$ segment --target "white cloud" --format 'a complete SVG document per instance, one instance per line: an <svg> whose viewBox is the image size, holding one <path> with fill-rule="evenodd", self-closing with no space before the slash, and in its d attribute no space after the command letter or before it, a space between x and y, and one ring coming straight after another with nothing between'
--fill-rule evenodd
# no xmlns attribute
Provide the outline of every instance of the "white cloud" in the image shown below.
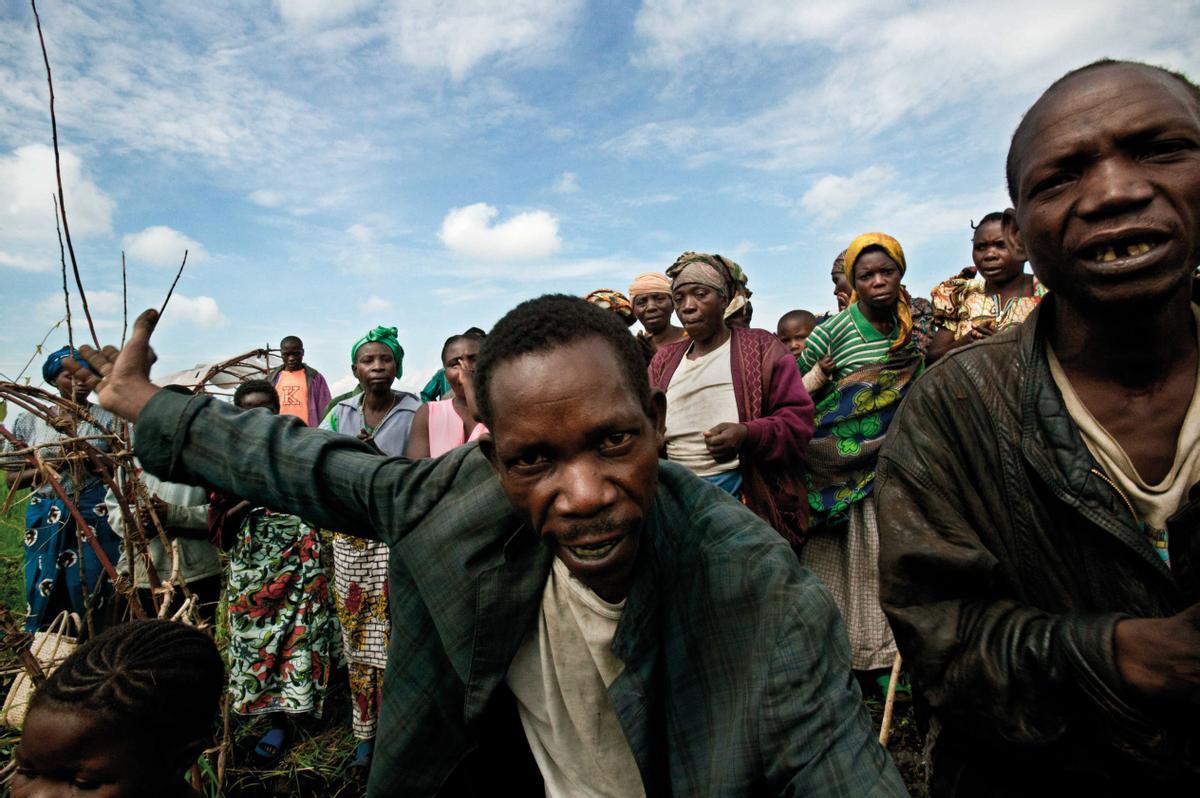
<svg viewBox="0 0 1200 798"><path fill-rule="evenodd" d="M284 197L280 192L266 189L262 189L251 192L248 197L252 202L263 207L272 208L280 206L284 202Z"/></svg>
<svg viewBox="0 0 1200 798"><path fill-rule="evenodd" d="M95 315L104 314L115 314L119 316L122 310L122 295L116 292L103 290L92 290L87 293L89 310ZM37 305L37 309L40 315L50 318L58 317L64 315L65 311L63 294L59 292L46 295ZM86 321L83 316L79 299L75 286L70 285L73 319L73 324L81 322L86 326Z"/></svg>
<svg viewBox="0 0 1200 798"><path fill-rule="evenodd" d="M393 305L389 300L376 295L372 295L362 302L359 307L361 312L366 315L382 313L391 309Z"/></svg>
<svg viewBox="0 0 1200 798"><path fill-rule="evenodd" d="M368 4L368 0L274 0L274 7L285 23L302 27L313 27L325 25L343 20Z"/></svg>
<svg viewBox="0 0 1200 798"><path fill-rule="evenodd" d="M995 146L1041 89L1068 70L1102 57L1129 58L1194 72L1200 67L1196 50L1180 46L1179 31L1200 25L1200 5L1177 5L1173 14L1149 14L1140 0L1098 0L1085 10L1064 6L1049 14L1038 0L1017 0L1001 6L981 0L935 0L916 7L873 0L821 3L810 0L765 0L750 4L719 0L646 0L634 25L645 46L634 59L642 65L664 69L690 93L721 85L741 57L752 66L798 60L797 78L765 107L722 124L698 126L693 117L642 121L605 145L624 153L655 154L664 150L693 166L713 159L738 160L760 168L807 168L827 163L831 156L853 159L887 132L898 142L920 135L927 141L948 135L937 126L967 123L979 146ZM701 57L715 48L732 53L733 64ZM1005 31L980 46L979 30Z"/></svg>
<svg viewBox="0 0 1200 798"><path fill-rule="evenodd" d="M17 254L13 254L0 250L0 266L5 266L25 271L51 271L56 264L48 259L37 259Z"/></svg>
<svg viewBox="0 0 1200 798"><path fill-rule="evenodd" d="M574 172L568 171L564 171L559 177L552 188L552 192L564 194L579 192L577 176Z"/></svg>
<svg viewBox="0 0 1200 798"><path fill-rule="evenodd" d="M137 233L124 236L122 240L122 246L129 260L141 262L156 266L180 265L186 249L189 263L198 263L207 259L208 254L203 245L178 231L166 226L159 225L147 228Z"/></svg>
<svg viewBox="0 0 1200 798"><path fill-rule="evenodd" d="M0 240L42 244L53 243L54 262L58 255L54 205L51 198L57 192L53 149L41 144L32 144L17 148L9 155L0 156ZM115 202L86 176L80 158L69 150L61 150L61 165L68 222L73 239L77 240L110 232ZM16 261L21 256L9 255Z"/></svg>
<svg viewBox="0 0 1200 798"><path fill-rule="evenodd" d="M820 221L828 222L839 217L856 208L866 200L876 195L885 187L894 182L897 176L892 168L881 166L871 166L849 176L826 175L816 180L799 201L803 209L816 216Z"/></svg>
<svg viewBox="0 0 1200 798"><path fill-rule="evenodd" d="M446 69L454 81L460 80L478 64L493 57L506 57L519 60L536 61L558 48L565 39L582 8L582 0L506 0L502 4L490 0L403 0L392 3L383 16L395 51L403 62L421 68Z"/></svg>
<svg viewBox="0 0 1200 798"><path fill-rule="evenodd" d="M221 327L227 324L227 320L220 310L215 299L208 296L200 296L190 297L176 292L172 296L164 314L164 323L186 323L196 326L207 328L214 328Z"/></svg>
<svg viewBox="0 0 1200 798"><path fill-rule="evenodd" d="M370 244L375 240L375 236L371 228L361 223L355 223L347 228L346 233L359 244Z"/></svg>
<svg viewBox="0 0 1200 798"><path fill-rule="evenodd" d="M448 248L464 256L485 261L515 261L543 259L557 252L562 247L558 219L550 213L540 210L520 213L503 222L492 224L500 211L484 202L450 210L442 222L439 237Z"/></svg>

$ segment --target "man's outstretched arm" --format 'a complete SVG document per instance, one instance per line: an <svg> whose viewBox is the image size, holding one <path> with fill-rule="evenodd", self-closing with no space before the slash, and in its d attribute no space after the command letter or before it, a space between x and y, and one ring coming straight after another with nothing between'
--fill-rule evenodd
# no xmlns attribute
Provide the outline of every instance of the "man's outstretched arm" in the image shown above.
<svg viewBox="0 0 1200 798"><path fill-rule="evenodd" d="M299 422L262 411L243 412L210 397L188 396L162 390L149 382L150 339L158 314L149 310L139 317L125 350L106 347L102 353L83 346L81 352L101 378L78 370L78 377L97 391L102 406L136 424L135 451L146 470L165 480L205 486L301 517L310 523L391 542L403 536L451 491L494 491L500 508L509 509L485 459L471 446L440 459L415 462L382 457L351 436L329 434L303 427Z"/></svg>

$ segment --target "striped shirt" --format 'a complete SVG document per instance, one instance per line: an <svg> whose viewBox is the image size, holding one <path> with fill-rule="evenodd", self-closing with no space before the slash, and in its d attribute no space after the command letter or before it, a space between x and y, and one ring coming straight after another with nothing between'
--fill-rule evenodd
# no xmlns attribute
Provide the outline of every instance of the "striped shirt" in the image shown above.
<svg viewBox="0 0 1200 798"><path fill-rule="evenodd" d="M886 358L889 347L895 342L899 327L898 321L894 326L892 334L884 336L863 316L856 303L815 327L809 337L805 349L797 359L803 373L808 373L822 356L831 355L836 365L835 379L840 379L864 366L878 363Z"/></svg>

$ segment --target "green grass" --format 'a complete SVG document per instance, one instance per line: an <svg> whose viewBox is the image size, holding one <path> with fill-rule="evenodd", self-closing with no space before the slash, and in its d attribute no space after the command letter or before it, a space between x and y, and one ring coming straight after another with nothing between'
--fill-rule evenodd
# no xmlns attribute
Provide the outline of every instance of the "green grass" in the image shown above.
<svg viewBox="0 0 1200 798"><path fill-rule="evenodd" d="M23 615L25 610L23 563L24 552L25 514L28 504L28 490L22 490L15 495L7 513L0 517L0 604L18 616ZM0 492L0 497L4 496L5 492Z"/></svg>

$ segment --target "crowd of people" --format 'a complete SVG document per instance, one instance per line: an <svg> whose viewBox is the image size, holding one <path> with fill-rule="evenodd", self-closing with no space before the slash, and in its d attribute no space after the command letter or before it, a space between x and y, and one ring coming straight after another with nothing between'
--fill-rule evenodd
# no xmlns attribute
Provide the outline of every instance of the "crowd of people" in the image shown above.
<svg viewBox="0 0 1200 798"><path fill-rule="evenodd" d="M18 418L13 432L51 463L72 438L133 422L136 471L169 538L132 555L111 489L79 465L63 473L85 521L148 609L154 572L182 576L208 624L226 601L225 688L233 713L272 717L254 752L266 764L287 750L296 716L319 713L339 659L347 664L359 767L372 795L513 793L555 796L730 795L900 796L907 792L863 705L862 694L882 688L902 654L927 743L932 796L1194 795L1200 787L1200 740L1190 715L1200 697L1200 315L1191 292L1200 258L1200 90L1183 75L1138 63L1101 61L1065 75L1037 99L1014 134L1005 169L1013 207L972 224L971 264L919 295L904 284L908 265L901 242L880 231L856 236L832 261L835 314L792 309L769 331L754 327L748 272L723 255L690 252L620 291L546 295L517 305L486 332L475 327L444 342L440 371L419 395L394 389L405 355L394 328L376 326L349 348L356 390L334 399L295 335L282 339L283 366L238 388L232 404L149 383L154 312L143 313L123 351L62 348L47 359L42 376L81 409L82 422ZM162 764L136 777L173 796L214 712L222 664L202 636L149 620L115 626L87 643L37 693L19 752L14 796L64 775L57 759L100 727L157 729L175 678L205 685L161 737ZM9 486L33 485L26 531L27 630L42 628L63 607L115 622L121 603L60 497L9 455ZM197 652L183 664L149 641L174 637ZM93 707L72 743L62 717ZM106 784L134 777L109 763Z"/></svg>

